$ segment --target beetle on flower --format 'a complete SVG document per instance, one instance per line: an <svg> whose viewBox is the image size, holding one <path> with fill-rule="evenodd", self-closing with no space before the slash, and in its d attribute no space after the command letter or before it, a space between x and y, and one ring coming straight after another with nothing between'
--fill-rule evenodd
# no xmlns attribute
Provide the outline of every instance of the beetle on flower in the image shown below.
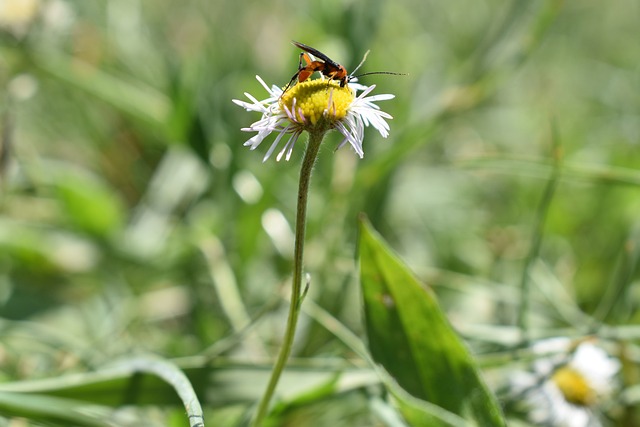
<svg viewBox="0 0 640 427"><path fill-rule="evenodd" d="M372 125L385 139L389 134L389 127L386 120L393 118L388 113L381 111L376 102L393 99L395 95L387 94L369 96L376 85L366 86L356 83L342 86L338 81L321 79L301 81L286 91L274 85L270 88L258 75L257 79L269 94L268 98L260 101L250 94L244 93L251 102L236 100L232 101L248 111L262 112L262 118L243 131L259 133L245 142L245 146L255 149L274 131L278 134L262 160L267 161L286 134L290 136L275 160L290 159L294 146L303 131L324 135L329 130L338 130L344 137L338 148L349 143L361 159L364 155L363 144L365 126Z"/></svg>

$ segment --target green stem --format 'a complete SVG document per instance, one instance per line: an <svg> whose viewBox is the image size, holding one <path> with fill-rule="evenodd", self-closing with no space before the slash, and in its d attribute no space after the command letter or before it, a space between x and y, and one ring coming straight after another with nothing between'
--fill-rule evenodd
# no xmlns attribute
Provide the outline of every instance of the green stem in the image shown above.
<svg viewBox="0 0 640 427"><path fill-rule="evenodd" d="M552 139L553 149L552 153L553 163L553 169L537 209L534 226L532 232L532 241L531 246L525 260L525 265L522 272L520 283L520 300L517 324L521 334L521 343L525 346L529 344L530 338L529 322L530 300L530 271L534 263L538 258L540 251L546 220L549 210L561 173L561 151L557 134L555 123L552 123Z"/></svg>
<svg viewBox="0 0 640 427"><path fill-rule="evenodd" d="M261 426L264 419L267 414L271 400L292 349L302 298L302 271L304 242L308 192L312 170L315 163L324 134L324 132L311 132L302 164L300 174L297 204L293 276L291 287L291 299L287 323L283 342L266 389L259 404L258 409L251 425L255 427Z"/></svg>

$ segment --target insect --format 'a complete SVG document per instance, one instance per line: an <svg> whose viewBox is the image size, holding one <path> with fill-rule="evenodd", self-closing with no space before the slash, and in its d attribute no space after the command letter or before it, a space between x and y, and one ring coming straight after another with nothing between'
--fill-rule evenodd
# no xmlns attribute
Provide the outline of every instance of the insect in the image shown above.
<svg viewBox="0 0 640 427"><path fill-rule="evenodd" d="M293 44L304 51L300 55L298 70L293 76L283 91L284 94L293 84L296 79L300 82L304 82L316 71L327 77L331 80L336 80L340 82L340 87L345 87L349 81L357 77L374 74L404 75L400 73L388 72L370 72L357 75L349 74L344 66L332 60L326 55L314 48L296 41L292 41ZM354 71L357 71L364 62L368 53L368 51L362 61ZM310 54L319 59L314 61L309 55ZM303 65L303 60L307 64Z"/></svg>

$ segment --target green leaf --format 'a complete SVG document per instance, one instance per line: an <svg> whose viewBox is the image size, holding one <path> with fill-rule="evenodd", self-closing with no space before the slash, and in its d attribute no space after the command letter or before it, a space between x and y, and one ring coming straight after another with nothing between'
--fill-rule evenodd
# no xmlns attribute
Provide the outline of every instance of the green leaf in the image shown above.
<svg viewBox="0 0 640 427"><path fill-rule="evenodd" d="M388 381L384 381L393 396L402 415L411 427L469 427L470 425L466 420L436 405L414 397L410 395L396 384L392 384Z"/></svg>
<svg viewBox="0 0 640 427"><path fill-rule="evenodd" d="M34 65L51 76L110 105L117 110L140 122L161 130L168 134L167 122L172 110L171 100L164 94L140 81L131 78L127 79L110 74L90 64L77 59L63 56L49 55L41 52L32 56Z"/></svg>
<svg viewBox="0 0 640 427"><path fill-rule="evenodd" d="M368 223L361 221L360 254L361 280L364 303L366 326L370 350L376 362L380 363L404 389L417 398L427 401L463 418L474 420L478 425L495 427L505 425L498 403L483 381L472 357L443 314L432 291L418 282L409 270L390 250Z"/></svg>
<svg viewBox="0 0 640 427"><path fill-rule="evenodd" d="M380 366L375 366L375 370L382 383L388 392L391 398L389 400L394 406L395 411L401 414L404 420L402 426L406 425L405 422L412 427L470 427L474 425L464 418L430 402L418 398L410 394L405 390ZM396 425L387 421L386 422L389 426Z"/></svg>
<svg viewBox="0 0 640 427"><path fill-rule="evenodd" d="M92 407L84 403L56 397L33 394L29 395L0 392L0 414L12 417L16 416L58 425L70 425L88 427L104 427L112 425L104 420L106 412L97 407Z"/></svg>
<svg viewBox="0 0 640 427"><path fill-rule="evenodd" d="M70 169L64 171L59 169L54 183L60 200L70 221L81 230L97 236L107 237L118 231L124 222L123 203L108 185L98 177L82 171Z"/></svg>
<svg viewBox="0 0 640 427"><path fill-rule="evenodd" d="M226 405L245 404L255 404L266 386L272 366L219 361L215 363L204 357L192 357L175 364L177 371L164 366L170 361L161 362L139 358L119 362L116 366L97 371L66 375L47 379L0 383L0 397L8 399L15 395L19 399L28 396L44 396L115 408L124 405L184 405L198 396L207 407L218 409ZM343 365L315 366L290 364L280 382L279 398L290 404L305 404L314 399L321 400L331 392L341 394L365 388L378 383L378 376L370 370ZM178 372L184 372L184 377Z"/></svg>

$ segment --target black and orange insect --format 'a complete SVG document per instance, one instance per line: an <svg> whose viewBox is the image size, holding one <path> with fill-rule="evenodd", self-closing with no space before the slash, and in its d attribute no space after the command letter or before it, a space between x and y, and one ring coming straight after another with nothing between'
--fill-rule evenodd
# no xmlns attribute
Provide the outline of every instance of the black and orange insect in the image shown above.
<svg viewBox="0 0 640 427"><path fill-rule="evenodd" d="M296 41L292 41L293 44L304 51L300 55L298 70L293 76L283 91L284 94L292 85L296 79L300 82L304 82L315 72L319 72L330 80L335 80L340 82L340 87L345 87L349 81L357 77L374 74L404 75L400 73L388 72L370 72L357 75L349 74L344 66L332 60L326 55L314 48ZM363 60L354 71L358 70L366 58L366 54ZM312 55L318 59L313 61L309 54ZM307 65L302 65L304 61Z"/></svg>

